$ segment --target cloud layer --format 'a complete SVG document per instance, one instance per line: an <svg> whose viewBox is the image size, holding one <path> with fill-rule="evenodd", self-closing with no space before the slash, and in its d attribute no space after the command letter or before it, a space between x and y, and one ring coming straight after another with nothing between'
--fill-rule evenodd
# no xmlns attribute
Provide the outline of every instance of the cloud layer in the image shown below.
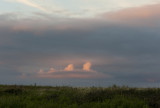
<svg viewBox="0 0 160 108"><path fill-rule="evenodd" d="M77 79L94 79L91 81L101 82L105 81L104 86L108 82L115 83L117 82L123 84L137 85L140 83L147 84L160 82L159 75L160 65L159 60L160 51L159 34L160 24L159 22L160 12L156 10L160 8L159 4L135 8L131 8L115 12L102 14L93 18L81 18L77 19L71 18L62 18L58 19L57 17L49 16L43 13L35 13L34 17L30 18L20 18L19 15L14 13L10 14L0 14L0 78L1 82L8 83L13 81L5 81L6 78L19 82L25 81L32 82L38 81L39 82L46 80L48 82L54 79ZM17 77L21 75L27 79L17 79ZM109 75L113 77L101 77ZM38 76L33 78L28 76ZM99 80L94 80L98 77Z"/></svg>
<svg viewBox="0 0 160 108"><path fill-rule="evenodd" d="M36 77L41 78L57 78L55 79L64 78L77 78L81 79L86 78L107 78L111 77L109 75L94 71L95 70L91 70L91 63L89 62L85 62L87 63L83 64L83 68L81 69L74 69L74 68L73 64L69 64L64 70L59 69L61 70L56 70L53 68L49 68L51 69L47 72L44 72L41 68L40 70L36 75ZM21 78L23 78L24 74L22 74ZM29 77L31 77L30 75Z"/></svg>
<svg viewBox="0 0 160 108"><path fill-rule="evenodd" d="M113 11L126 8L133 7L141 6L149 4L154 4L160 2L160 0L144 0L138 1L140 0L134 0L134 2L131 0L123 0L119 1L113 0L92 0L78 0L74 1L72 0L68 0L69 4L68 2L67 4L65 0L55 1L57 0L44 0L46 1L40 0L4 0L7 1L12 1L12 6L17 5L23 9L26 8L26 12L31 14L31 13L36 11L39 12L50 14L52 17L51 13L52 14L55 16L61 16L78 18L85 17L92 17L98 14L105 12ZM11 11L15 10L19 11L18 9L14 8L15 9L10 8L9 11ZM31 6L34 9L30 9Z"/></svg>
<svg viewBox="0 0 160 108"><path fill-rule="evenodd" d="M137 19L141 20L142 19L146 19L153 18L155 16L159 16L160 14L160 12L158 11L160 8L160 4L153 4L155 5L150 5L134 8L129 8L125 9L115 12L106 13L107 16L110 16L108 17L114 20L132 20Z"/></svg>
<svg viewBox="0 0 160 108"><path fill-rule="evenodd" d="M32 2L29 0L16 0L14 1L19 2L32 7L39 9L45 12L48 12L46 9L33 2Z"/></svg>

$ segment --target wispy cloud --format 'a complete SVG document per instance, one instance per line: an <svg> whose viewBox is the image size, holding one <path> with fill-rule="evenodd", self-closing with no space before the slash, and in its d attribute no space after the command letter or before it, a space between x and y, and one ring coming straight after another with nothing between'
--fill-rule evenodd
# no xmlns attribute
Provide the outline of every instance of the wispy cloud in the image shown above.
<svg viewBox="0 0 160 108"><path fill-rule="evenodd" d="M30 1L31 0L14 0L17 2L23 3L24 4L38 9L45 12L49 12L47 9L35 3Z"/></svg>
<svg viewBox="0 0 160 108"><path fill-rule="evenodd" d="M78 0L74 1L70 0L67 1L71 3L67 3L63 0L58 1L52 0L8 0L6 1L10 1L22 3L28 6L33 7L42 11L51 13L55 16L58 15L68 17L80 18L89 17L93 17L98 14L105 12L108 12L113 11L130 7L134 7L141 6L149 4L157 3L160 0L141 0L143 1L136 0L133 2L130 0L123 0L119 1L115 0Z"/></svg>
<svg viewBox="0 0 160 108"><path fill-rule="evenodd" d="M47 14L51 16L53 16L51 15L52 13L54 17L55 16L64 16L62 17L67 16L74 16L73 12L68 10L69 9L65 9L64 6L58 5L53 1L45 0L47 1L35 0L8 0L6 1L20 3L25 5L28 6L32 7L36 9L38 9Z"/></svg>
<svg viewBox="0 0 160 108"><path fill-rule="evenodd" d="M8 25L13 31L26 31L41 32L41 33L48 30L64 31L75 30L75 29L79 30L83 30L85 31L99 27L105 26L109 26L109 24L119 24L123 23L132 25L132 26L136 25L141 25L142 23L147 25L147 27L151 25L157 25L157 21L158 23L160 16L160 12L157 10L160 10L160 4L151 4L153 5L142 6L144 7L128 8L119 11L113 12L107 12L94 18L86 19L65 18L60 18L54 17L51 15L50 15L43 13L34 13L34 17L25 19L20 19L16 18L21 16L17 15L12 15L14 14L1 15L1 17L3 21L0 26L4 25ZM8 19L11 22L9 23L8 24ZM54 18L54 22L53 20Z"/></svg>

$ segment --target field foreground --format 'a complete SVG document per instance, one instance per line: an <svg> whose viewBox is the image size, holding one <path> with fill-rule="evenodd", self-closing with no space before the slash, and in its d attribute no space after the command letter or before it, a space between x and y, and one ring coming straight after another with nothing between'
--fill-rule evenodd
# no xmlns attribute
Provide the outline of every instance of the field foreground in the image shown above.
<svg viewBox="0 0 160 108"><path fill-rule="evenodd" d="M0 108L160 108L160 89L158 88L136 88L120 87L114 86L106 88L100 88L95 87L85 88L62 87L52 87L44 86L46 87L38 86L20 86L14 85L10 86L4 85L0 85Z"/></svg>

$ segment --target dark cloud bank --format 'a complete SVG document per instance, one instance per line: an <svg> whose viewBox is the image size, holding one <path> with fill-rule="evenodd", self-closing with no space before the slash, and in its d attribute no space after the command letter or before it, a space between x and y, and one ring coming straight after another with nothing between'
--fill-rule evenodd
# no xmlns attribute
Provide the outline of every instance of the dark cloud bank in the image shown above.
<svg viewBox="0 0 160 108"><path fill-rule="evenodd" d="M18 19L16 14L6 14L0 15L0 83L5 84L32 84L36 82L43 85L55 85L88 86L106 86L114 84L134 86L159 86L160 78L159 79L160 73L160 47L160 25L158 19L160 16L156 9L160 7L156 5L157 7L152 13L156 11L156 14L150 14L147 16L139 16L142 14L135 14L132 18L126 16L122 17L121 14L112 13L101 15L101 17L97 17L90 19L60 19L52 17L46 17L46 19L40 19L39 16L35 18ZM41 68L46 69L53 67L58 69L62 69L66 65L71 63L75 64L79 68L85 61L89 61L93 64L92 69L104 74L112 76L112 77L92 79L71 78L69 79L65 78L59 79L34 78L30 77L35 75ZM153 6L148 6L146 7L139 8L139 10L146 10ZM130 10L121 10L119 13L123 13L123 11L128 14ZM20 76L23 75L28 76L24 78Z"/></svg>

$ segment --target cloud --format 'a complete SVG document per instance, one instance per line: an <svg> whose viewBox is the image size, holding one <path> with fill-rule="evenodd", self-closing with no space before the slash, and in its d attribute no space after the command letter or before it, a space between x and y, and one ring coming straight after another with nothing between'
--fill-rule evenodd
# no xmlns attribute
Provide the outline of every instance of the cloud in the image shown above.
<svg viewBox="0 0 160 108"><path fill-rule="evenodd" d="M54 68L50 68L50 70L46 72L41 69L40 70L37 74L36 77L41 78L105 78L109 77L109 75L98 72L95 71L90 69L91 65L91 64L92 63L88 62L84 64L83 69L74 69L74 68L73 64L69 64L64 70L55 70Z"/></svg>
<svg viewBox="0 0 160 108"><path fill-rule="evenodd" d="M45 12L50 12L48 10L42 7L35 3L30 1L31 0L16 0L14 1L19 2L32 7L39 9Z"/></svg>
<svg viewBox="0 0 160 108"><path fill-rule="evenodd" d="M79 31L83 31L80 33L84 33L90 31L95 31L99 28L103 28L103 29L107 28L111 28L114 25L118 27L123 27L123 25L135 26L140 25L142 24L144 27L159 26L160 12L157 10L160 10L160 4L153 4L151 5L144 6L140 7L136 7L128 8L122 10L110 12L106 12L102 14L99 14L94 17L90 18L65 18L63 17L59 18L48 14L42 13L33 13L32 18L18 18L21 16L17 14L15 16L12 12L12 14L4 14L0 15L1 19L2 17L3 22L1 22L1 26L5 26L8 25L8 29L9 28L14 31L17 32L25 31L32 32L39 34L39 36L46 32L49 32L53 30L55 32L59 32L57 31L64 32L73 31L71 32Z"/></svg>
<svg viewBox="0 0 160 108"><path fill-rule="evenodd" d="M58 73L58 71L53 74L48 75L50 74L39 74L35 77L40 78L46 78L46 79L50 78L61 79L61 78L65 79L66 77L66 79L70 78L74 78L83 79L90 78L88 79L92 78L96 79L97 78L109 78L110 76L106 74L96 72L91 74L91 73L79 70L75 70L77 71L59 71Z"/></svg>
<svg viewBox="0 0 160 108"><path fill-rule="evenodd" d="M83 70L86 71L91 71L91 63L89 62L85 62L87 63L83 64Z"/></svg>
<svg viewBox="0 0 160 108"><path fill-rule="evenodd" d="M37 73L42 75L45 74L51 74L57 71L53 68L49 68L51 69L47 72L44 72L41 68L40 71Z"/></svg>
<svg viewBox="0 0 160 108"><path fill-rule="evenodd" d="M48 74L51 74L57 71L53 68L49 68L51 69L48 71Z"/></svg>
<svg viewBox="0 0 160 108"><path fill-rule="evenodd" d="M72 1L74 0L69 0L70 3L69 4L64 2L63 0L62 1L48 0L6 0L9 1L14 1L25 4L25 5L30 6L45 12L50 12L54 15L59 15L67 17L75 17L79 18L83 17L93 17L97 14L104 12L106 12L114 10L118 10L124 8L131 7L140 6L148 4L151 4L156 3L154 2L158 0L145 0L139 1L137 0L133 2L129 0L123 0L119 1L115 0L80 0ZM16 10L18 9L13 9ZM76 6L76 10L75 8ZM12 7L11 8L12 10Z"/></svg>
<svg viewBox="0 0 160 108"><path fill-rule="evenodd" d="M135 7L123 9L118 11L106 12L102 14L98 14L94 17L90 18L63 18L65 17L58 18L58 17L43 13L33 13L32 16L34 17L22 18L21 19L21 15L15 14L2 14L0 15L0 19L4 22L0 22L0 26L4 26L3 27L7 25L9 29L14 30L12 31L19 32L24 31L37 33L40 37L43 33L52 31L57 32L59 31L63 33L64 32L75 32L75 31L83 33L90 31L97 31L97 29L101 28L106 29L104 28L108 28L110 29L113 25L121 27L126 24L127 25L132 26L143 25L144 27L159 26L160 12L160 4L151 4L153 5L149 5L140 7Z"/></svg>
<svg viewBox="0 0 160 108"><path fill-rule="evenodd" d="M24 4L24 5L32 7L36 9L41 10L42 13L46 13L46 15L48 15L53 16L51 15L49 14L54 14L54 16L69 16L73 14L73 13L66 9L63 8L65 7L59 6L54 2L52 1L35 0L8 0L6 1L12 2L16 2ZM24 12L23 15L25 14ZM31 12L30 14L32 14Z"/></svg>
<svg viewBox="0 0 160 108"><path fill-rule="evenodd" d="M65 71L73 71L74 69L74 68L73 64L69 64L64 70Z"/></svg>
<svg viewBox="0 0 160 108"><path fill-rule="evenodd" d="M40 71L38 73L40 74L44 74L44 72L41 68Z"/></svg>
<svg viewBox="0 0 160 108"><path fill-rule="evenodd" d="M133 81L137 82L138 79L140 83L149 76L154 77L159 76L159 72L160 68L159 65L160 57L159 59L160 52L159 48L160 44L160 31L159 33L160 25L154 28L146 26L144 27L137 27L133 26L133 23L139 24L144 23L151 24L155 24L159 25L158 11L154 11L158 13L145 17L138 16L142 14L139 14L135 17L128 17L131 12L124 14L126 18L120 17L111 18L113 22L108 23L107 15L104 17L105 21L100 20L86 19L62 19L57 20L52 17L48 20L42 20L34 17L29 19L21 19L17 20L15 15L0 16L2 18L0 22L0 31L1 34L0 39L0 61L2 61L6 64L1 64L1 67L5 67L10 69L7 74L5 69L0 68L2 77L4 73L5 74L12 77L15 72L11 67L23 67L18 73L31 73L30 77L34 75L39 78L82 78L87 77L92 78L96 78L96 75L102 76L108 74L115 77L115 79L111 79L111 81L115 81L124 79L126 82ZM41 67L52 67L52 65L56 66L65 65L70 63L74 63L75 68L80 68L72 71L64 71L64 67L60 70L56 68L55 72L48 74L49 70L44 69ZM86 61L90 61L96 72L85 71L79 66ZM15 31L9 28L20 24L23 25L27 25L31 29L27 31L23 30ZM40 74L35 73L40 69L43 69ZM36 30L41 31L40 34L35 34ZM125 20L128 27L124 26ZM67 28L60 30L56 28ZM19 29L24 26L19 26L18 30ZM6 18L9 16L10 20ZM118 15L118 12L114 14ZM149 74L145 76L147 72ZM91 66L89 69L92 70ZM149 9L154 9L154 7ZM4 25L8 25L7 27ZM45 27L41 29L41 27ZM135 10L134 8L131 9Z"/></svg>
<svg viewBox="0 0 160 108"><path fill-rule="evenodd" d="M118 11L112 12L108 12L102 15L104 17L111 21L116 21L124 23L125 22L131 23L133 24L137 22L138 23L140 23L140 21L143 22L145 22L145 20L149 21L149 20L153 22L153 19L156 19L154 18L159 19L160 17L160 4L154 4L150 5L147 5L139 7L135 7L123 9Z"/></svg>

